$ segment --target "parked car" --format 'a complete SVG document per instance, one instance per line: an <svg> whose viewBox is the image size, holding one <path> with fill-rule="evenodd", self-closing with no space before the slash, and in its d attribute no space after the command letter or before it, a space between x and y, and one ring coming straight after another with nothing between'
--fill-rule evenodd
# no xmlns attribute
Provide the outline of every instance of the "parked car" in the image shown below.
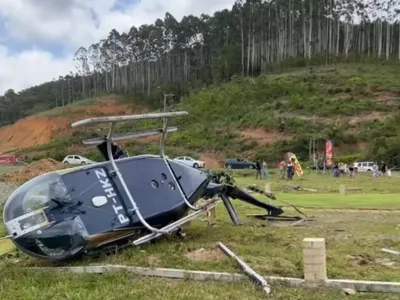
<svg viewBox="0 0 400 300"><path fill-rule="evenodd" d="M376 165L376 163L374 162L356 162L355 161L354 166L358 168L358 172L368 172L373 170L374 165Z"/></svg>
<svg viewBox="0 0 400 300"><path fill-rule="evenodd" d="M255 169L256 165L255 163L250 161L237 159L228 159L225 163L225 167L231 169Z"/></svg>
<svg viewBox="0 0 400 300"><path fill-rule="evenodd" d="M82 156L76 155L69 155L65 157L62 162L63 164L76 165L82 165L91 164L95 163L95 162L86 158Z"/></svg>
<svg viewBox="0 0 400 300"><path fill-rule="evenodd" d="M399 172L400 170L400 165L398 165L391 167L392 168L388 167L392 170L391 171Z"/></svg>
<svg viewBox="0 0 400 300"><path fill-rule="evenodd" d="M196 160L188 156L182 156L174 159L174 160L182 163L186 165L191 166L195 168L203 168L205 167L205 163L204 162L200 160Z"/></svg>

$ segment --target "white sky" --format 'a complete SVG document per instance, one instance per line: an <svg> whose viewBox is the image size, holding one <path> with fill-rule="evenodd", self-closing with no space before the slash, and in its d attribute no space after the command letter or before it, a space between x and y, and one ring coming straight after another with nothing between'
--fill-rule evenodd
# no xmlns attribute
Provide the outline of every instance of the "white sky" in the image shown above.
<svg viewBox="0 0 400 300"><path fill-rule="evenodd" d="M72 59L75 52L81 45L87 47L107 36L111 29L115 28L119 31L128 31L132 25L139 26L145 23L152 23L158 18L163 19L166 12L170 12L173 16L179 20L185 15L191 14L200 16L201 12L211 14L218 10L232 7L235 0L111 0L0 0L0 96L11 87L17 92L22 89L48 81L75 70ZM94 11L97 16L97 26L91 17ZM118 3L119 10L111 9Z"/></svg>
<svg viewBox="0 0 400 300"><path fill-rule="evenodd" d="M165 12L169 12L179 20L185 15L192 14L198 16L202 13L211 14L215 11L233 7L235 0L0 0L0 96L10 87L16 91L51 80L67 74L71 71L76 71L72 61L74 52L81 46L87 47L105 37L114 28L121 32L129 30L133 25L138 27L145 23L152 23L158 18L164 19ZM94 13L97 17L95 23L91 17ZM400 0L394 0L399 8ZM118 4L119 10L111 9Z"/></svg>

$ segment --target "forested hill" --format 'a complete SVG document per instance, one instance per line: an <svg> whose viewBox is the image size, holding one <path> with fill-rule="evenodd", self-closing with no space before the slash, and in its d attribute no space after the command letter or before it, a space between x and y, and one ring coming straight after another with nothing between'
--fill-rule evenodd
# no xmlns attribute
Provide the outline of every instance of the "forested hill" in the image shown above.
<svg viewBox="0 0 400 300"><path fill-rule="evenodd" d="M203 14L198 17L190 15L179 21L167 12L164 19L157 19L154 23L131 28L129 32L119 32L112 30L106 38L86 48L79 48L75 55L77 70L75 74L67 74L57 80L27 89L19 93L9 90L0 99L0 125L9 124L32 113L67 104L78 100L111 92L118 93L133 93L147 96L149 104L159 101L160 92L173 92L179 97L197 88L230 80L232 76L255 76L293 65L315 65L346 60L351 61L364 61L368 59L383 60L400 60L400 32L398 0L272 0L268 1L256 0L237 0L232 9L220 11L211 16Z"/></svg>

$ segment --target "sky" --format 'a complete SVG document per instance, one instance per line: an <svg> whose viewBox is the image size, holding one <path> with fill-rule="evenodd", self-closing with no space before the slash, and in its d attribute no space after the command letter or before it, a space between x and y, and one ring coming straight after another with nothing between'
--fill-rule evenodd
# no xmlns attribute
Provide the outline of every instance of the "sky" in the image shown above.
<svg viewBox="0 0 400 300"><path fill-rule="evenodd" d="M127 31L133 26L152 23L158 18L162 19L167 11L180 21L183 16L190 14L198 16L203 13L210 14L218 10L232 7L234 0L95 0L0 0L0 95L3 95L6 90L12 88L17 92L23 89L46 82L64 75L76 70L73 63L73 56L80 46L87 47L105 37L114 28L120 32Z"/></svg>

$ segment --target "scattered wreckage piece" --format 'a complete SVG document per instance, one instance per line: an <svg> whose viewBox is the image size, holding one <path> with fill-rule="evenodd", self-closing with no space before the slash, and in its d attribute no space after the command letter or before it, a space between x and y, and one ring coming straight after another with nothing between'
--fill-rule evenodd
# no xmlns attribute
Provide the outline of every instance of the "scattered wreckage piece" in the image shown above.
<svg viewBox="0 0 400 300"><path fill-rule="evenodd" d="M243 261L221 242L219 242L218 245L221 250L222 251L227 255L234 259L240 266L243 270L245 274L255 281L257 284L261 285L263 289L266 293L268 295L271 291L270 287L267 282L262 276L257 273L249 266Z"/></svg>
<svg viewBox="0 0 400 300"><path fill-rule="evenodd" d="M400 252L398 251L388 249L384 248L382 248L381 251L387 253L396 255L400 255Z"/></svg>
<svg viewBox="0 0 400 300"><path fill-rule="evenodd" d="M281 200L278 200L285 204L293 208L300 214L304 216L305 217L297 216L283 216L281 215L277 216L271 215L267 213L263 214L248 214L245 216L264 220L269 221L283 221L294 222L289 224L289 226L296 226L305 222L306 221L312 221L315 219L313 218L308 216L304 213L300 211L297 207L291 204ZM271 192L266 192L254 185L250 186L248 186L247 189L265 196L272 200L277 200L276 196Z"/></svg>

